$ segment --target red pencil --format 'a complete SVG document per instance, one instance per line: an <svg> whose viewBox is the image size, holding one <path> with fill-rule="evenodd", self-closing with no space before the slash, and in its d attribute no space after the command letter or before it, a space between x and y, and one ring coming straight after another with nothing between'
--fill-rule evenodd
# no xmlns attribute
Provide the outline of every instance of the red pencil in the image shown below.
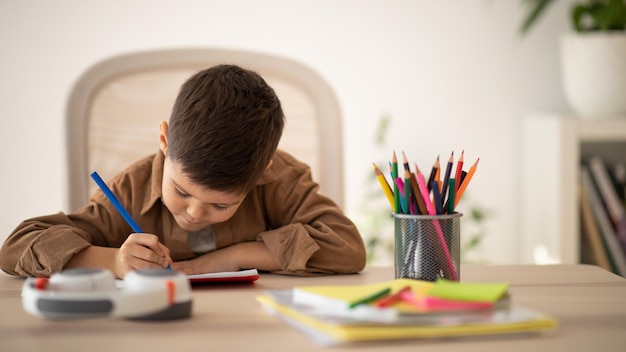
<svg viewBox="0 0 626 352"><path fill-rule="evenodd" d="M401 300L404 293L412 291L411 290L411 286L405 286L400 290L393 294L384 297L376 302L376 306L381 308L390 306L391 305Z"/></svg>
<svg viewBox="0 0 626 352"><path fill-rule="evenodd" d="M462 150L461 155L458 160L457 163L455 174L456 185L455 186L455 196L458 191L461 181L461 175L464 162L464 150Z"/></svg>

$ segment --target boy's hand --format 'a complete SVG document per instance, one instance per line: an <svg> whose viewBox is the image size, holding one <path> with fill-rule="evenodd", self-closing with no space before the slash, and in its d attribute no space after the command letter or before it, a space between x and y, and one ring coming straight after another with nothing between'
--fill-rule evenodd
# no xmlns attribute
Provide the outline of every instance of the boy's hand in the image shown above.
<svg viewBox="0 0 626 352"><path fill-rule="evenodd" d="M169 249L159 242L158 237L152 234L139 233L132 233L126 240L119 249L115 255L113 264L114 272L118 277L124 277L126 273L133 270L153 268L165 268L173 263L170 254Z"/></svg>

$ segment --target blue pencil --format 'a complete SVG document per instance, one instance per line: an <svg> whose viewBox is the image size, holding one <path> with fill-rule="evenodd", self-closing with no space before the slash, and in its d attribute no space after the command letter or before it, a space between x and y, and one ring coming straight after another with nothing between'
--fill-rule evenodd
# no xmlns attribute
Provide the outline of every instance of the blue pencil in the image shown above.
<svg viewBox="0 0 626 352"><path fill-rule="evenodd" d="M437 181L433 181L431 184L433 196L433 202L435 205L436 213L437 215L442 214L443 214L443 206L441 200L441 195Z"/></svg>
<svg viewBox="0 0 626 352"><path fill-rule="evenodd" d="M115 195L110 189L96 171L91 173L92 178L103 192L108 199L109 199L116 209L130 226L135 233L143 233L143 230L141 228L132 217L128 211L124 208ZM167 270L171 270L171 268L168 264Z"/></svg>

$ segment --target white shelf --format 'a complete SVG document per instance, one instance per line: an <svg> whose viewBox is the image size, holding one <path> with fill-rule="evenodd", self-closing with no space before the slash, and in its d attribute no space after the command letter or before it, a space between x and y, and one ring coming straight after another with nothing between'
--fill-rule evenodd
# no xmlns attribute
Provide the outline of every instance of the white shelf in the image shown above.
<svg viewBox="0 0 626 352"><path fill-rule="evenodd" d="M579 165L589 143L605 146L604 150L626 162L626 117L610 119L579 119L572 115L537 113L526 117L523 124L522 183L522 206L521 213L522 253L524 262L542 264L552 262L569 263L579 263L579 246L580 232L579 228L578 193Z"/></svg>

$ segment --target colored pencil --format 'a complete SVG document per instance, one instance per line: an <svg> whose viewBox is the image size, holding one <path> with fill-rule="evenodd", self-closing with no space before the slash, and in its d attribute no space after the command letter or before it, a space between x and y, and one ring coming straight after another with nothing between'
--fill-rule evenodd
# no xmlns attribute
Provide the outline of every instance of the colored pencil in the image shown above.
<svg viewBox="0 0 626 352"><path fill-rule="evenodd" d="M436 181L433 181L431 187L433 195L433 203L435 207L436 213L438 215L443 214L443 205L441 199L441 194L439 190L439 187Z"/></svg>
<svg viewBox="0 0 626 352"><path fill-rule="evenodd" d="M93 171L91 175L92 178L99 187L115 208L135 233L143 233L143 231L130 214L123 206L116 196L106 184L97 172Z"/></svg>
<svg viewBox="0 0 626 352"><path fill-rule="evenodd" d="M392 169L391 171L392 175L394 196L394 208L396 213L401 213L401 207L400 194L397 186L395 180L398 176L398 167L397 158L395 150L393 152L391 165Z"/></svg>
<svg viewBox="0 0 626 352"><path fill-rule="evenodd" d="M415 174L413 171L410 175L410 185L412 189L413 196L415 199L419 211L418 214L427 215L428 213L424 202L424 198L422 196L418 186L417 181Z"/></svg>
<svg viewBox="0 0 626 352"><path fill-rule="evenodd" d="M408 211L407 215L408 214L413 214L413 215L417 213L414 203L412 200L412 190L410 182L411 178L410 177L410 173L409 169L405 169L404 174L404 201L406 204L406 208ZM407 164L408 166L408 161Z"/></svg>
<svg viewBox="0 0 626 352"><path fill-rule="evenodd" d="M452 151L447 163L444 177L441 188L441 206L443 207L446 197L448 188L448 184L453 166L454 155L454 151Z"/></svg>
<svg viewBox="0 0 626 352"><path fill-rule="evenodd" d="M437 215L433 204L430 198L428 188L423 174L419 170L416 164L416 176L419 189L424 201L427 211L427 215Z"/></svg>
<svg viewBox="0 0 626 352"><path fill-rule="evenodd" d="M410 292L411 290L411 286L406 286L394 293L382 298L377 301L376 302L376 306L380 308L382 308L390 306L402 300L402 295L406 292Z"/></svg>
<svg viewBox="0 0 626 352"><path fill-rule="evenodd" d="M410 168L408 160L404 151L402 152L403 160L403 166L405 170L410 172Z"/></svg>
<svg viewBox="0 0 626 352"><path fill-rule="evenodd" d="M92 178L103 192L109 200L135 233L143 233L143 230L141 228L123 206L115 195L102 179L98 173L94 171L91 175ZM171 266L168 265L166 269L171 270Z"/></svg>
<svg viewBox="0 0 626 352"><path fill-rule="evenodd" d="M387 288L383 289L372 294L356 300L349 304L349 308L354 308L362 304L367 304L375 301L387 295L391 292L391 288Z"/></svg>
<svg viewBox="0 0 626 352"><path fill-rule="evenodd" d="M436 174L438 171L437 165L438 165L439 156L437 156L437 158L433 165L431 169L431 172L429 176L427 184L426 184L429 191L430 193L430 186L435 179L436 175Z"/></svg>
<svg viewBox="0 0 626 352"><path fill-rule="evenodd" d="M467 172L462 170L461 175L460 181L457 181L457 191L458 193L458 188L459 184L463 182L467 174Z"/></svg>
<svg viewBox="0 0 626 352"><path fill-rule="evenodd" d="M454 178L450 178L449 181L449 193L448 198L446 202L446 206L445 207L448 214L453 214L454 212L454 203L455 195L456 181Z"/></svg>
<svg viewBox="0 0 626 352"><path fill-rule="evenodd" d="M441 174L440 157L439 155L438 155L435 162L436 164L436 171L434 181L436 181L439 189L441 192L441 177L440 179Z"/></svg>
<svg viewBox="0 0 626 352"><path fill-rule="evenodd" d="M377 166L374 162L373 165L376 177L385 195L388 200L393 211L395 211L394 206L394 199L393 192L382 172Z"/></svg>
<svg viewBox="0 0 626 352"><path fill-rule="evenodd" d="M410 168L408 160L404 151L402 151L402 155L403 165L405 171L404 176L404 180L405 190L403 193L405 194L406 202L408 202L409 209L411 214L416 214L419 212L416 208L415 202L413 200L413 196L414 198L413 192L414 192L410 183ZM406 196L407 192L408 193L412 194L408 197ZM407 171L409 176L407 179Z"/></svg>
<svg viewBox="0 0 626 352"><path fill-rule="evenodd" d="M398 177L394 180L397 187L400 201L401 211L400 213L405 214L409 214L409 206L406 199L405 195L404 197L405 191L405 189L403 181L401 177Z"/></svg>
<svg viewBox="0 0 626 352"><path fill-rule="evenodd" d="M469 169L467 175L464 179L459 187L459 188L455 197L454 207L456 208L457 205L463 195L475 172L480 158L478 158L475 162Z"/></svg>
<svg viewBox="0 0 626 352"><path fill-rule="evenodd" d="M442 268L448 275L452 280L458 280L458 276L451 258L450 252L444 237L440 224L438 220L434 219L433 222L433 226L437 234L437 238L444 254L444 259L445 264ZM425 193L424 199L429 215L436 215L436 211L428 195L429 194L426 186L424 176L423 176L416 164L416 175L418 183L419 188L423 196Z"/></svg>
<svg viewBox="0 0 626 352"><path fill-rule="evenodd" d="M461 174L463 170L464 158L464 150L462 150L461 154L457 162L454 179L458 181L456 181L455 190L455 195L458 190L460 183L461 178Z"/></svg>

